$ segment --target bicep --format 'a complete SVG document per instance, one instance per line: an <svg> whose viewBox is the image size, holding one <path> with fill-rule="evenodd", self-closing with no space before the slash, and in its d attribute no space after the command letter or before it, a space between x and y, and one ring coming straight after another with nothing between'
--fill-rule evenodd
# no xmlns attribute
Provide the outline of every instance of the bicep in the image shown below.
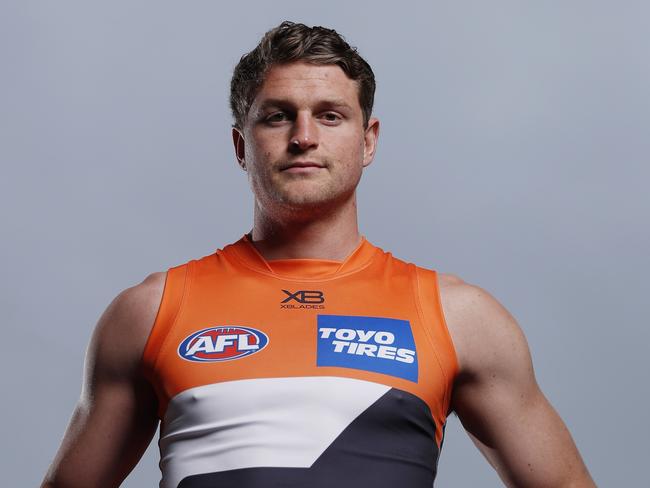
<svg viewBox="0 0 650 488"><path fill-rule="evenodd" d="M453 406L463 425L476 445L508 486L564 486L564 482L573 478L573 472L582 465L570 435L563 422L537 386L527 385L520 389L505 379L494 378L485 384L467 384L459 386L453 400Z"/></svg>
<svg viewBox="0 0 650 488"><path fill-rule="evenodd" d="M46 478L55 486L69 488L91 486L118 486L139 460L155 432L157 421L154 409L147 409L141 398L147 395L146 391L138 391L135 385L119 384L98 384L92 391L92 399L82 397L77 404L54 462Z"/></svg>
<svg viewBox="0 0 650 488"><path fill-rule="evenodd" d="M569 486L572 481L590 479L567 428L538 386L535 377L530 353L524 334L512 316L488 294L484 292L477 300L483 305L475 309L481 311L474 319L470 339L463 342L466 366L457 379L452 396L452 406L472 439L508 486Z"/></svg>
<svg viewBox="0 0 650 488"><path fill-rule="evenodd" d="M137 463L153 437L158 421L156 413L157 404L154 390L139 373L139 358L147 335L138 332L140 324L153 320L154 307L147 307L143 291L130 289L118 296L105 311L98 323L88 346L84 367L84 380L81 394L54 460L45 478L44 486L69 488L91 486L117 487Z"/></svg>

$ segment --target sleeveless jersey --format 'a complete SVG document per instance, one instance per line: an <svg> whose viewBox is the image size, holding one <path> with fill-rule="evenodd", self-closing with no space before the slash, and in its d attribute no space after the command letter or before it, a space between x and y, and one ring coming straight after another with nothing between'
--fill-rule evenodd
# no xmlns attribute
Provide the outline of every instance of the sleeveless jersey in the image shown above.
<svg viewBox="0 0 650 488"><path fill-rule="evenodd" d="M142 357L143 372L154 387L159 400L161 488L374 487L430 488L435 478L453 382L459 368L442 310L436 272L396 258L362 238L360 244L345 260L299 259L265 260L246 236L208 256L169 268L160 307Z"/></svg>

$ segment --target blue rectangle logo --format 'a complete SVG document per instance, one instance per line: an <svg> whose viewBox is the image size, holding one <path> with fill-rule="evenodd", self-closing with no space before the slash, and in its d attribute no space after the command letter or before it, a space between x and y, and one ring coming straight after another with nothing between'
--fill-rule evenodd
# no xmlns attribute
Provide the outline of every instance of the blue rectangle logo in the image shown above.
<svg viewBox="0 0 650 488"><path fill-rule="evenodd" d="M418 369L417 356L414 339L409 321L391 318L336 315L317 315L317 366L335 366L376 372L398 377L417 382L418 378Z"/></svg>

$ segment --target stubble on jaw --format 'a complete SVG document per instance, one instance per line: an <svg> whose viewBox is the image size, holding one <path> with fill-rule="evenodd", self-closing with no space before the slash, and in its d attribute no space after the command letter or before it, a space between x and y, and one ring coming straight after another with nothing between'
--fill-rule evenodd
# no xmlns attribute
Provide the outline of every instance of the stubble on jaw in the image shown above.
<svg viewBox="0 0 650 488"><path fill-rule="evenodd" d="M252 177L250 183L255 199L256 211L275 222L307 222L332 216L344 207L347 201L352 200L352 206L356 209L356 198L355 191L361 174L353 181L334 181L331 174L321 175L303 175L299 174L283 175L278 173L274 175L266 175L257 181L258 185L275 180L272 184L266 185L262 188L256 188ZM331 164L327 163L327 167L321 171L330 172ZM294 181L287 181L290 177Z"/></svg>

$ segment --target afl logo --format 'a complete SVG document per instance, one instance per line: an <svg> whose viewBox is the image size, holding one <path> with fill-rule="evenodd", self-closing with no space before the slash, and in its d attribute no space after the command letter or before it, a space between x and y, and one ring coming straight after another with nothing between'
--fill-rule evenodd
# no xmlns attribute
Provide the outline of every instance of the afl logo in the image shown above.
<svg viewBox="0 0 650 488"><path fill-rule="evenodd" d="M181 342L178 349L178 353L181 358L191 361L202 362L209 362L228 361L255 354L268 345L269 340L266 334L254 328L235 326L219 326L201 330L193 333Z"/></svg>

